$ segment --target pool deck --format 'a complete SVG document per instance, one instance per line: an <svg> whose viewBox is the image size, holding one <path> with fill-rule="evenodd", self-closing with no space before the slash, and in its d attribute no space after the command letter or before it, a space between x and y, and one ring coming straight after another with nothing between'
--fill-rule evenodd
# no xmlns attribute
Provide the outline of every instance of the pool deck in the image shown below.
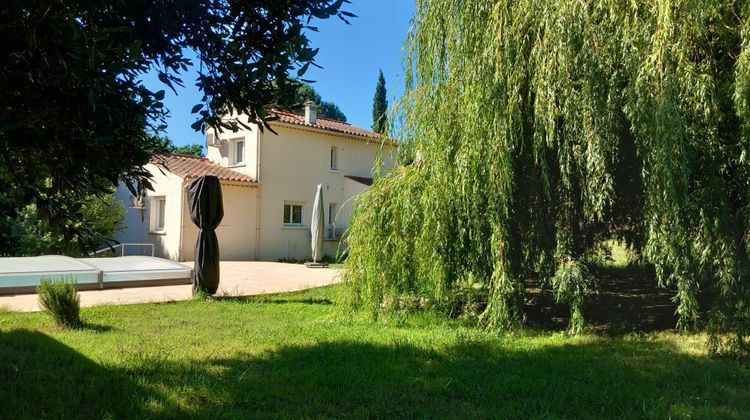
<svg viewBox="0 0 750 420"><path fill-rule="evenodd" d="M308 268L303 265L254 261L245 262L235 261L222 261L220 267L221 277L218 295L229 296L245 296L294 291L338 283L337 269L329 268ZM125 304L187 300L192 297L192 285L178 285L176 286L162 286L80 291L81 307L87 307L104 304ZM12 311L31 312L40 310L37 294L0 296L0 308ZM189 267L193 267L193 262L184 262Z"/></svg>

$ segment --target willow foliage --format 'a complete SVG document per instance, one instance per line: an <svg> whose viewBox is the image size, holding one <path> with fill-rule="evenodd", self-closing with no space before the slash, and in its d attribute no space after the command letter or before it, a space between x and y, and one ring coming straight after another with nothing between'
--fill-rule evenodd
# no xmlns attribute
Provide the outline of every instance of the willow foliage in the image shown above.
<svg viewBox="0 0 750 420"><path fill-rule="evenodd" d="M523 321L524 277L548 277L557 299L570 305L572 328L581 327L584 304L593 297L596 285L583 264L598 243L614 236L625 241L656 267L660 283L676 284L680 326L708 325L716 338L711 343L715 351L730 343L733 350L748 351L750 328L750 291L748 253L750 174L748 159L750 132L750 2L722 0L498 0L418 0L407 44L407 90L397 109L397 131L407 163L384 175L358 201L350 233L350 255L346 277L348 302L378 311L386 295L417 294L448 303L461 287L479 287L487 291L487 306L481 318L490 326L513 329Z"/></svg>

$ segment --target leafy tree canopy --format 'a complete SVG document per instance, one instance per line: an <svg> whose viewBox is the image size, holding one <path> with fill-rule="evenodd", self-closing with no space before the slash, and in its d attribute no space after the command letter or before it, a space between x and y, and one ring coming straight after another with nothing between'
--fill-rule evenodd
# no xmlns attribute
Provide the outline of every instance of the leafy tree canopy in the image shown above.
<svg viewBox="0 0 750 420"><path fill-rule="evenodd" d="M347 120L345 115L334 102L322 100L320 94L315 90L313 86L308 83L301 83L296 92L295 101L298 107L308 101L315 102L318 106L318 116L345 122Z"/></svg>
<svg viewBox="0 0 750 420"><path fill-rule="evenodd" d="M398 108L399 138L414 162L380 178L357 202L349 238L348 303L379 311L388 295L417 294L446 307L461 296L461 290L482 290L487 304L480 320L497 328L515 328L523 321L524 279L539 276L571 310L571 328L576 331L583 324L586 301L596 298L596 283L586 268L587 259L605 239L620 238L655 267L659 283L676 285L679 323L684 328L708 326L713 350L727 349L747 355L750 349L750 160L750 3L725 0L686 1L648 0L635 2L616 0L576 1L559 0L443 1L418 0L407 45L406 93Z"/></svg>
<svg viewBox="0 0 750 420"><path fill-rule="evenodd" d="M189 144L191 145L173 146L171 153L192 156L200 157L205 156L204 151L204 146L200 144Z"/></svg>
<svg viewBox="0 0 750 420"><path fill-rule="evenodd" d="M380 69L373 102L373 123L372 127L373 131L381 134L385 132L387 125L387 111L388 107L387 94L385 83L385 79L381 70Z"/></svg>
<svg viewBox="0 0 750 420"><path fill-rule="evenodd" d="M301 78L318 51L310 46L304 32L312 19L336 16L344 20L352 14L338 10L346 0L251 0L239 2L220 0L179 1L117 0L6 0L0 5L0 132L0 191L7 192L15 210L34 203L40 215L69 240L86 233L77 227L82 218L81 201L89 195L106 193L117 181L149 187L149 175L143 168L159 145L149 133L161 131L167 111L163 105L164 90L150 92L141 81L143 73L155 70L167 89L184 84L179 75L195 64L198 70L197 85L204 93L202 101L193 108L196 118L193 128L198 130L206 125L219 129L235 129L240 121L222 121L218 115L229 112L247 115L252 123L264 120L267 106L292 105L297 84L287 76L292 71ZM199 63L192 63L184 54L186 50L195 50Z"/></svg>
<svg viewBox="0 0 750 420"><path fill-rule="evenodd" d="M77 229L86 231L85 235L76 236L72 242L68 240L60 233L50 228L48 219L40 218L35 204L30 204L20 209L13 217L5 216L0 221L0 230L7 233L0 241L4 255L27 256L53 254L60 254L74 256L88 256L84 250L103 247L113 243L114 234L122 228L125 218L125 205L115 198L114 194L106 194L99 196L92 195L83 199L80 211L83 217L78 223Z"/></svg>
<svg viewBox="0 0 750 420"><path fill-rule="evenodd" d="M176 146L168 136L158 135L157 140L158 144L157 149L158 153L164 153L177 154L200 157L204 156L204 146L200 144L195 144Z"/></svg>

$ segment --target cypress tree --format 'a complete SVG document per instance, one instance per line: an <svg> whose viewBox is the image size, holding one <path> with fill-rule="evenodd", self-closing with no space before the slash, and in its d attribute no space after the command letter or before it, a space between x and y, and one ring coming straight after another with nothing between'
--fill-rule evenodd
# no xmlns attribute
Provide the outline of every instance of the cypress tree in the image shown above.
<svg viewBox="0 0 750 420"><path fill-rule="evenodd" d="M384 133L387 126L387 112L388 104L386 96L387 95L384 76L382 71L380 69L373 102L373 121L372 130L378 133Z"/></svg>

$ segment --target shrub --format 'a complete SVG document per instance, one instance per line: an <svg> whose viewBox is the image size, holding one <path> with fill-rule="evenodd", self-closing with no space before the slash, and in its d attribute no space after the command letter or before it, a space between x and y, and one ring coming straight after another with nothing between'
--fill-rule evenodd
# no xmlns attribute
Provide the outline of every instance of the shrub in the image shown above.
<svg viewBox="0 0 750 420"><path fill-rule="evenodd" d="M67 328L76 328L81 325L80 314L80 301L76 289L76 283L74 278L70 277L66 277L59 280L55 280L48 278L42 278L37 289L40 304L44 309L50 313L58 325Z"/></svg>
<svg viewBox="0 0 750 420"><path fill-rule="evenodd" d="M82 222L76 225L81 229L82 234L68 238L58 225L50 225L49 221L40 215L39 210L35 204L31 204L9 213L5 220L0 220L0 231L9 236L7 243L0 240L0 254L19 256L58 254L73 256L86 256L89 252L112 242L110 238L118 231L124 227L125 213L125 206L112 194L106 194L100 197L92 195L82 199L79 204ZM0 193L0 212L5 211L2 207L2 198Z"/></svg>

